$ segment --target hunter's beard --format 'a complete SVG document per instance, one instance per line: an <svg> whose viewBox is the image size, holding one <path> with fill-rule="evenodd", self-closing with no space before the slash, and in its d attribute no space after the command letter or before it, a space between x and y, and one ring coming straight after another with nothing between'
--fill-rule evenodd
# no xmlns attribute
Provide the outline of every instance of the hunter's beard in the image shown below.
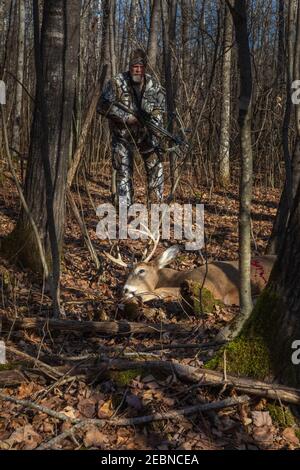
<svg viewBox="0 0 300 470"><path fill-rule="evenodd" d="M131 77L134 84L141 84L143 80L143 75L132 74Z"/></svg>

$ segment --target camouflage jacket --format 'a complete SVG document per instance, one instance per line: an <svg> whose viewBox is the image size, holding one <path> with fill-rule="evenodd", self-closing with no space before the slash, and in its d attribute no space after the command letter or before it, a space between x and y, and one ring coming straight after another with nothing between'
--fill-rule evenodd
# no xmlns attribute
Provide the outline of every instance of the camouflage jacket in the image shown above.
<svg viewBox="0 0 300 470"><path fill-rule="evenodd" d="M125 121L131 114L117 107L113 102L119 102L134 112L141 110L145 111L150 114L154 122L159 125L163 125L163 115L165 111L165 94L163 88L148 74L145 75L145 83L140 97L136 97L131 81L129 72L119 74L109 81L103 91L97 106L97 111L110 119L110 125L114 136L118 137L129 138L131 133L137 141L141 137L142 129L132 128L129 131ZM140 98L140 104L137 103Z"/></svg>

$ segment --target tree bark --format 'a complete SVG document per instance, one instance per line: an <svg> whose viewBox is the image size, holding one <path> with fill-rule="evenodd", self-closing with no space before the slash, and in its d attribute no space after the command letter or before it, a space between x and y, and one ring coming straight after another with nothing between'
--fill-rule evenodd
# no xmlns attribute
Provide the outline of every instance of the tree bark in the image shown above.
<svg viewBox="0 0 300 470"><path fill-rule="evenodd" d="M163 41L164 67L165 81L167 85L166 90L166 100L167 108L168 128L169 132L173 133L174 110L175 88L175 82L173 74L172 53L174 52L176 28L176 21L177 1L161 0L162 21ZM170 162L171 194L173 190L178 174L177 156L175 152L170 152L169 158Z"/></svg>
<svg viewBox="0 0 300 470"><path fill-rule="evenodd" d="M251 215L252 181L253 168L252 155L251 128L251 114L252 82L251 61L249 44L247 26L247 13L245 0L233 0L227 2L233 16L238 50L238 57L240 76L239 124L240 128L241 156L240 201L239 226L239 260L240 282L240 308L239 325L237 326L236 333L241 329L244 323L250 315L252 309L251 286L250 274L251 252Z"/></svg>
<svg viewBox="0 0 300 470"><path fill-rule="evenodd" d="M31 213L36 223L44 248L49 266L58 270L63 241L65 212L65 194L67 174L69 146L77 69L79 38L79 26L80 4L79 0L55 0L44 3L41 39L36 38L37 89L33 122L31 132L31 140L25 184L25 197ZM5 243L7 249L24 265L38 272L42 270L35 237L25 211L22 209L16 227Z"/></svg>
<svg viewBox="0 0 300 470"><path fill-rule="evenodd" d="M232 18L228 7L225 2L224 7L224 25L223 48L222 78L221 105L221 121L220 140L219 181L222 187L226 187L230 184L230 128L231 106L231 68L232 46L233 27Z"/></svg>
<svg viewBox="0 0 300 470"><path fill-rule="evenodd" d="M283 238L286 228L293 199L293 194L297 185L299 174L297 176L297 171L293 175L293 167L296 169L299 164L299 143L297 142L292 156L290 151L289 132L293 105L291 97L292 89L292 82L299 79L299 57L298 57L300 45L300 39L299 28L300 30L299 15L297 12L298 0L290 0L288 4L288 12L286 42L287 58L285 62L286 66L286 99L282 130L282 146L285 165L285 181L281 197L276 216L266 250L266 254L278 254L282 246ZM300 117L296 113L296 121ZM285 20L281 17L281 23ZM282 13L282 6L279 11Z"/></svg>
<svg viewBox="0 0 300 470"><path fill-rule="evenodd" d="M14 124L13 131L13 138L12 145L13 151L16 151L16 154L20 154L20 147L21 125L22 100L23 90L24 59L24 55L25 25L25 5L23 1L18 1L19 11L19 18L18 41L17 71L16 76L17 80L16 87L15 114Z"/></svg>
<svg viewBox="0 0 300 470"><path fill-rule="evenodd" d="M148 59L148 63L150 70L155 70L156 66L157 57L158 51L158 23L160 8L160 0L153 0L151 12L150 29L148 43L147 51Z"/></svg>

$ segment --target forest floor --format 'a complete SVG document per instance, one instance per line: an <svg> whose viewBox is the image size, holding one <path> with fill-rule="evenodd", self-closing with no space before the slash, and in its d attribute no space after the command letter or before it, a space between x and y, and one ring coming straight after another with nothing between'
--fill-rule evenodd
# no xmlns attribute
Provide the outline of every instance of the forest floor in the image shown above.
<svg viewBox="0 0 300 470"><path fill-rule="evenodd" d="M138 424L134 420L138 417L160 415L194 405L216 402L241 395L230 387L192 385L177 378L175 374L135 368L130 371L111 370L112 359L119 361L123 359L168 362L199 368L214 354L213 338L216 332L237 314L238 307L219 308L198 318L167 309L163 303L151 309L141 307L141 315L135 320L149 325L160 322L177 326L177 330L156 336L152 334L119 334L86 333L53 329L45 322L42 329L19 328L15 319L31 317L47 318L50 311L50 297L43 291L41 281L31 272L5 259L0 259L1 273L0 315L10 319L9 328L3 323L2 337L7 347L7 364L0 367L0 449L35 449L48 443L51 448L74 449L187 449L293 449L300 446L293 425L287 422L279 424L270 413L266 399L252 396L250 401L242 405L225 407L218 411L200 412L185 416L173 416ZM103 202L109 202L109 176L101 182L89 176L87 184L73 189L73 194L84 218L102 266L98 271L93 264L76 221L68 209L61 288L61 299L67 321L75 319L78 325L84 321L95 322L129 320L120 308L122 287L128 274L126 270L111 264L101 253L110 248L107 241L99 240L96 235L97 216L94 209ZM177 203L203 203L205 211L206 249L202 252L208 259L228 260L237 259L238 247L238 186L232 185L227 191L197 185L187 176L181 184ZM252 213L253 229L253 253L263 254L272 226L280 193L277 189L254 187ZM19 200L12 181L7 177L0 187L0 236L5 236L13 229L19 210ZM140 255L144 247L142 242L127 240L120 243L120 252L129 260ZM200 264L199 255L189 252L171 265L179 269L195 267ZM137 181L135 187L138 202L144 201L144 186ZM160 242L157 253L161 253L167 245ZM46 407L41 412L33 407L37 404ZM4 394L12 398L12 403L3 398ZM51 411L65 415L51 416ZM102 420L102 425L96 424L95 419ZM148 348L146 352L138 354L143 348ZM76 419L81 420L75 429ZM35 357L43 363L35 363Z"/></svg>

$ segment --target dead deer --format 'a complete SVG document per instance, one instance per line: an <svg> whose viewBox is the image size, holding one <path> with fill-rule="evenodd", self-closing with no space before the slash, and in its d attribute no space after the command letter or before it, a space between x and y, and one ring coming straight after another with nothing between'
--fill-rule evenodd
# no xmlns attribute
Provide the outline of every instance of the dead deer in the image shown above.
<svg viewBox="0 0 300 470"><path fill-rule="evenodd" d="M239 305L239 276L238 261L215 261L189 271L179 271L165 267L175 259L180 251L180 245L175 245L167 249L157 258L151 261L159 241L157 239L154 244L154 248L144 261L137 263L133 268L127 279L123 289L123 294L125 299L140 299L145 302L153 299L180 298L180 288L185 281L195 281L201 286L210 291L214 298L221 301L226 305ZM251 262L251 274L252 296L254 298L259 295L267 283L276 257L269 255L253 258ZM116 259L110 255L106 254L111 260L124 267L128 266L120 257Z"/></svg>

